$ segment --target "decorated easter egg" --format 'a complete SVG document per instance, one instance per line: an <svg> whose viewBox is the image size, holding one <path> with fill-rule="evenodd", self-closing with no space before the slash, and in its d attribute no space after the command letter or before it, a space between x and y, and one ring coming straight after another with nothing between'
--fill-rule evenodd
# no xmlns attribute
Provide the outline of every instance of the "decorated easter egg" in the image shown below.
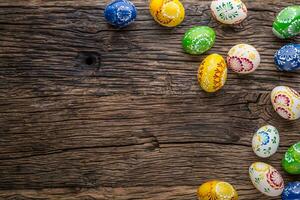
<svg viewBox="0 0 300 200"><path fill-rule="evenodd" d="M106 6L104 13L105 18L107 21L109 23L114 26L118 28L122 28L127 26L133 22L136 18L137 14L137 11L134 5L134 4L127 0L116 0Z"/></svg>
<svg viewBox="0 0 300 200"><path fill-rule="evenodd" d="M282 194L284 187L284 182L282 177L278 171L275 168L268 164L261 162L257 162L252 164L249 168L249 172L250 178L253 184L256 188L258 190L262 193L268 196L278 196Z"/></svg>
<svg viewBox="0 0 300 200"><path fill-rule="evenodd" d="M297 182L290 182L287 184L286 185L282 194L282 200L300 200L300 181L295 181Z"/></svg>
<svg viewBox="0 0 300 200"><path fill-rule="evenodd" d="M204 59L200 65L199 69L198 70L198 82L202 89L206 91L207 92L215 92L222 88L224 85L226 81L227 77L227 66L225 61L221 55L217 54L211 54Z"/></svg>
<svg viewBox="0 0 300 200"><path fill-rule="evenodd" d="M247 16L247 9L244 3L240 0L213 0L211 4L211 11L214 18L218 21L224 24L238 24L242 22Z"/></svg>
<svg viewBox="0 0 300 200"><path fill-rule="evenodd" d="M280 12L277 16L273 24L273 33L278 37L282 39L286 39L297 35L300 33L300 5L293 5L295 6L291 6L287 7Z"/></svg>
<svg viewBox="0 0 300 200"><path fill-rule="evenodd" d="M285 171L291 174L300 174L300 142L298 142L290 147L285 154L283 159L282 161L282 165Z"/></svg>
<svg viewBox="0 0 300 200"><path fill-rule="evenodd" d="M269 125L265 125L259 129L258 130L254 135L252 141L252 147L255 154L260 157L265 158L272 156L277 150L279 145L279 141L280 139L278 130L273 126Z"/></svg>
<svg viewBox="0 0 300 200"><path fill-rule="evenodd" d="M283 118L289 120L295 120L299 118L300 116L300 94L296 91L289 87L285 86L278 86L273 89L271 93L271 100L274 110Z"/></svg>
<svg viewBox="0 0 300 200"><path fill-rule="evenodd" d="M217 180L212 180L214 181L209 181L201 185L198 189L198 199L201 200L238 200L238 195L236 191L232 185L226 182L219 181Z"/></svg>
<svg viewBox="0 0 300 200"><path fill-rule="evenodd" d="M215 40L216 37L215 32L212 28L205 26L197 26L188 30L185 34L182 40L183 49L187 52L187 53L196 55L197 54L201 54L205 52L211 48L214 44Z"/></svg>
<svg viewBox="0 0 300 200"><path fill-rule="evenodd" d="M274 60L279 70L286 71L292 71L296 70L300 68L300 44L287 44L281 48L275 53Z"/></svg>
<svg viewBox="0 0 300 200"><path fill-rule="evenodd" d="M246 44L238 44L231 48L228 53L227 59L227 63L230 69L237 73L243 74L247 74L252 72L256 70L260 63L260 56L258 52L253 46Z"/></svg>
<svg viewBox="0 0 300 200"><path fill-rule="evenodd" d="M170 27L174 27L178 25L184 20L185 14L185 10L182 4L179 0L151 0L150 3L149 9L151 14L157 23L158 22L160 25Z"/></svg>

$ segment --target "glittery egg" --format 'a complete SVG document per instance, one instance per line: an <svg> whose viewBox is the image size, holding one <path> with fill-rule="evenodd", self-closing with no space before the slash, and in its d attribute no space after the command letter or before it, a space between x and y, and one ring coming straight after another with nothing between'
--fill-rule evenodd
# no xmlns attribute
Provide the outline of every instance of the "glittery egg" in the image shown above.
<svg viewBox="0 0 300 200"><path fill-rule="evenodd" d="M271 100L274 110L283 118L289 120L295 120L299 118L300 118L300 94L296 91L289 87L285 86L278 86L273 89L271 93Z"/></svg>
<svg viewBox="0 0 300 200"><path fill-rule="evenodd" d="M247 16L247 8L244 3L240 0L213 0L210 7L213 17L218 21L224 24L238 24L242 22Z"/></svg>
<svg viewBox="0 0 300 200"><path fill-rule="evenodd" d="M295 181L297 182L290 182L287 184L286 185L282 194L282 200L300 200L300 181Z"/></svg>
<svg viewBox="0 0 300 200"><path fill-rule="evenodd" d="M284 187L284 181L282 177L278 171L275 168L268 164L261 162L257 162L252 164L249 168L249 172L250 178L253 184L256 188L258 190L262 193L268 196L278 196L282 194Z"/></svg>
<svg viewBox="0 0 300 200"><path fill-rule="evenodd" d="M280 139L278 130L273 126L269 125L265 125L257 130L257 131L254 135L252 141L252 147L255 154L260 157L265 158L272 156L277 151L279 144Z"/></svg>
<svg viewBox="0 0 300 200"><path fill-rule="evenodd" d="M215 39L216 37L215 32L212 28L205 26L197 26L188 30L185 34L182 40L183 49L188 53L191 54L198 55L196 54L201 54L207 51L214 45Z"/></svg>
<svg viewBox="0 0 300 200"><path fill-rule="evenodd" d="M277 66L279 70L286 71L294 71L298 69L300 69L300 44L289 44L285 45L276 52L274 58L275 63Z"/></svg>
<svg viewBox="0 0 300 200"><path fill-rule="evenodd" d="M215 92L222 88L224 85L226 81L227 77L227 67L226 63L224 59L221 55L217 54L211 54L204 59L200 65L199 69L198 70L198 82L202 89L206 91L207 92Z"/></svg>
<svg viewBox="0 0 300 200"><path fill-rule="evenodd" d="M234 72L242 74L247 74L252 72L256 70L258 67L260 63L261 59L260 60L260 55L256 49L252 46L247 44L238 44L231 48L229 52L228 51L227 61L228 67L234 71Z"/></svg>
<svg viewBox="0 0 300 200"><path fill-rule="evenodd" d="M209 181L203 184L198 188L198 192L197 192L199 200L238 200L238 195L235 189L230 183L216 180L212 180L214 181Z"/></svg>
<svg viewBox="0 0 300 200"><path fill-rule="evenodd" d="M283 159L282 162L283 169L287 172L291 174L300 174L300 142L298 142L290 147L285 154Z"/></svg>
<svg viewBox="0 0 300 200"><path fill-rule="evenodd" d="M286 39L297 35L300 33L300 5L296 5L292 6L289 6L282 10L277 16L273 24L273 33L278 37L282 39Z"/></svg>
<svg viewBox="0 0 300 200"><path fill-rule="evenodd" d="M178 25L184 20L185 14L185 10L182 4L179 0L151 0L150 3L150 7L149 5L150 12L156 22L158 22L160 25L170 27L174 27Z"/></svg>
<svg viewBox="0 0 300 200"><path fill-rule="evenodd" d="M127 0L115 0L106 6L104 13L105 18L109 24L110 24L116 27L117 28L122 28L127 26L133 22L136 18L137 14L137 11L134 5L134 4Z"/></svg>

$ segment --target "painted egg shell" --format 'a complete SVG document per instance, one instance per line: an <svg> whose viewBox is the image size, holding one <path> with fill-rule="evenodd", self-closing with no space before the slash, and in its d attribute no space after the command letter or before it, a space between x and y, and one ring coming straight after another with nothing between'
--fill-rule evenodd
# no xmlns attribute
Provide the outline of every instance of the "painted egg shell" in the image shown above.
<svg viewBox="0 0 300 200"><path fill-rule="evenodd" d="M211 181L210 181L203 184L198 188L198 199L201 200L238 200L238 195L236 191L232 185L226 182L219 181L215 180Z"/></svg>
<svg viewBox="0 0 300 200"><path fill-rule="evenodd" d="M151 14L157 23L158 22L160 25L170 27L174 27L178 25L184 20L185 14L185 10L182 4L179 0L151 0L149 8Z"/></svg>
<svg viewBox="0 0 300 200"><path fill-rule="evenodd" d="M125 0L116 0L106 6L104 13L105 19L106 17L107 22L114 26L118 28L122 28L127 26L135 20L137 15L137 11L134 5L134 4L129 1Z"/></svg>
<svg viewBox="0 0 300 200"><path fill-rule="evenodd" d="M218 21L224 24L238 24L242 22L247 16L247 9L244 3L240 0L213 0L211 4L211 11L214 18Z"/></svg>
<svg viewBox="0 0 300 200"><path fill-rule="evenodd" d="M278 196L282 194L284 187L284 182L282 177L278 171L275 168L268 164L261 162L257 162L252 164L249 168L249 172L250 178L254 186L262 193L268 196Z"/></svg>
<svg viewBox="0 0 300 200"><path fill-rule="evenodd" d="M242 74L247 74L252 72L256 70L260 63L260 56L258 52L253 46L246 44L239 44L233 47L232 47L228 53L227 60L228 66L235 72Z"/></svg>
<svg viewBox="0 0 300 200"><path fill-rule="evenodd" d="M273 24L273 33L278 37L282 39L286 39L297 35L300 33L300 5L293 5L295 6L291 6L287 7L280 12L277 16Z"/></svg>
<svg viewBox="0 0 300 200"><path fill-rule="evenodd" d="M295 120L299 118L300 116L300 94L291 88L286 86L278 86L273 89L271 93L271 100L274 110L283 118L289 120Z"/></svg>
<svg viewBox="0 0 300 200"><path fill-rule="evenodd" d="M286 185L282 194L282 200L300 200L300 181L296 181L298 182L290 182Z"/></svg>
<svg viewBox="0 0 300 200"><path fill-rule="evenodd" d="M188 53L191 54L198 55L196 54L201 54L209 50L214 44L216 35L215 36L215 32L212 28L205 26L197 26L188 30L185 34L182 40L183 49Z"/></svg>
<svg viewBox="0 0 300 200"><path fill-rule="evenodd" d="M277 51L274 57L275 64L276 64L279 70L286 71L292 71L296 70L300 68L300 44L288 44L284 46Z"/></svg>
<svg viewBox="0 0 300 200"><path fill-rule="evenodd" d="M277 150L279 145L280 138L279 137L279 133L277 129L273 126L269 125L268 125L261 127L254 135L252 141L252 147L255 154L260 157L265 158L269 157L274 154Z"/></svg>
<svg viewBox="0 0 300 200"><path fill-rule="evenodd" d="M227 66L225 61L221 55L217 54L211 54L204 59L200 65L199 69L198 70L198 82L202 89L206 91L207 92L215 92L223 87L226 81L227 77Z"/></svg>
<svg viewBox="0 0 300 200"><path fill-rule="evenodd" d="M283 159L282 161L282 165L285 171L291 174L300 174L300 141L289 148L285 154Z"/></svg>

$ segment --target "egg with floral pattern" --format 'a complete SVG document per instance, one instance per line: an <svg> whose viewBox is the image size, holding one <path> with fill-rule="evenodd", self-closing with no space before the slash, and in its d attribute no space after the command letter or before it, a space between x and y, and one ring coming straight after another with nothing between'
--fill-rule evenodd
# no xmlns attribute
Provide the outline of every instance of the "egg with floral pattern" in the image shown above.
<svg viewBox="0 0 300 200"><path fill-rule="evenodd" d="M274 110L283 118L289 120L295 120L300 118L300 95L298 92L291 88L286 86L278 86L273 89L271 93L271 100Z"/></svg>
<svg viewBox="0 0 300 200"><path fill-rule="evenodd" d="M194 55L198 55L203 53L211 49L215 42L216 35L214 30L211 28L207 26L196 26L192 28L191 28L185 33L183 38L182 41L182 46L185 52Z"/></svg>
<svg viewBox="0 0 300 200"><path fill-rule="evenodd" d="M211 54L204 59L200 65L198 71L198 82L201 88L207 92L215 92L222 88L224 85L226 81L227 77L227 67L226 63L224 59L221 55L217 54Z"/></svg>
<svg viewBox="0 0 300 200"><path fill-rule="evenodd" d="M275 53L274 60L279 70L286 71L294 71L300 69L300 44L287 44L282 47Z"/></svg>
<svg viewBox="0 0 300 200"><path fill-rule="evenodd" d="M137 12L136 8L133 3L127 0L115 0L106 6L104 13L105 18L107 21L109 23L114 26L118 28L123 28L127 26L133 22L136 18L137 16Z"/></svg>
<svg viewBox="0 0 300 200"><path fill-rule="evenodd" d="M300 142L298 142L290 147L285 154L283 159L282 162L283 169L287 172L291 174L300 174Z"/></svg>
<svg viewBox="0 0 300 200"><path fill-rule="evenodd" d="M247 16L247 8L244 3L240 0L213 0L210 7L213 17L218 21L224 24L238 24L242 22Z"/></svg>
<svg viewBox="0 0 300 200"><path fill-rule="evenodd" d="M290 38L299 34L300 32L300 5L293 5L285 8L277 15L275 20L273 24L273 33L278 37L282 39L285 39Z"/></svg>
<svg viewBox="0 0 300 200"><path fill-rule="evenodd" d="M214 181L209 181L203 184L198 188L198 192L197 192L199 200L238 200L238 195L235 189L230 183L216 180L212 180Z"/></svg>
<svg viewBox="0 0 300 200"><path fill-rule="evenodd" d="M249 172L250 178L252 182L256 189L260 191L262 193L268 196L278 196L282 194L284 187L284 181L281 175L275 168L268 164L261 162L254 162L249 168Z"/></svg>
<svg viewBox="0 0 300 200"><path fill-rule="evenodd" d="M174 27L178 25L184 20L185 14L185 10L182 4L179 0L151 0L149 6L150 12L152 16L156 22L163 26L170 27Z"/></svg>
<svg viewBox="0 0 300 200"><path fill-rule="evenodd" d="M238 44L231 48L228 53L227 60L228 67L235 72L241 74L247 74L252 72L256 70L258 67L261 61L259 52L251 45L245 44Z"/></svg>
<svg viewBox="0 0 300 200"><path fill-rule="evenodd" d="M282 200L300 200L300 181L295 181L297 182L290 182L287 184L286 185L282 194Z"/></svg>
<svg viewBox="0 0 300 200"><path fill-rule="evenodd" d="M276 153L276 152L278 148L280 139L278 130L273 126L271 125L265 125L257 130L257 131L254 135L252 141L252 147L255 154L260 157L265 158L269 157Z"/></svg>

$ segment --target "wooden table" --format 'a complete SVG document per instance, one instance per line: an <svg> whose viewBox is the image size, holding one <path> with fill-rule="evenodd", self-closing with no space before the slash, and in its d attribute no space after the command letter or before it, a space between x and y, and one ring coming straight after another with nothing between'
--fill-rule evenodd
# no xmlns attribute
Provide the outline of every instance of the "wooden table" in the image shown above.
<svg viewBox="0 0 300 200"><path fill-rule="evenodd" d="M219 24L210 17L209 1L185 0L186 18L182 25L172 29L159 26L148 13L148 0L133 0L138 9L138 19L134 24L122 30L116 30L104 21L103 11L108 0L1 0L0 7L0 199L62 199L69 200L80 199L119 200L196 200L196 189L202 183L210 179L227 180L235 186L242 200L257 200L280 199L263 196L252 186L248 174L248 168L253 161L265 161L280 170L286 181L299 180L300 176L289 176L281 170L280 161L287 148L300 139L300 121L284 121L272 110L269 93L277 85L288 85L300 91L300 72L284 73L277 70L273 61L274 52L288 42L300 43L300 37L285 41L276 38L271 31L272 22L276 14L287 5L300 4L300 0L288 1L266 1L253 0L245 1L249 10L249 17L241 26L230 27ZM207 55L191 56L182 52L181 39L185 31L195 25L208 25L216 29L217 37L215 45L208 53L221 53L224 57L232 46L239 43L248 43L254 45L261 52L262 62L258 70L250 75L242 76L229 72L227 83L219 93L207 94L198 87L196 74L200 61ZM279 129L281 136L280 150L269 159L260 159L252 153L251 142L253 134L261 125L272 124Z"/></svg>

